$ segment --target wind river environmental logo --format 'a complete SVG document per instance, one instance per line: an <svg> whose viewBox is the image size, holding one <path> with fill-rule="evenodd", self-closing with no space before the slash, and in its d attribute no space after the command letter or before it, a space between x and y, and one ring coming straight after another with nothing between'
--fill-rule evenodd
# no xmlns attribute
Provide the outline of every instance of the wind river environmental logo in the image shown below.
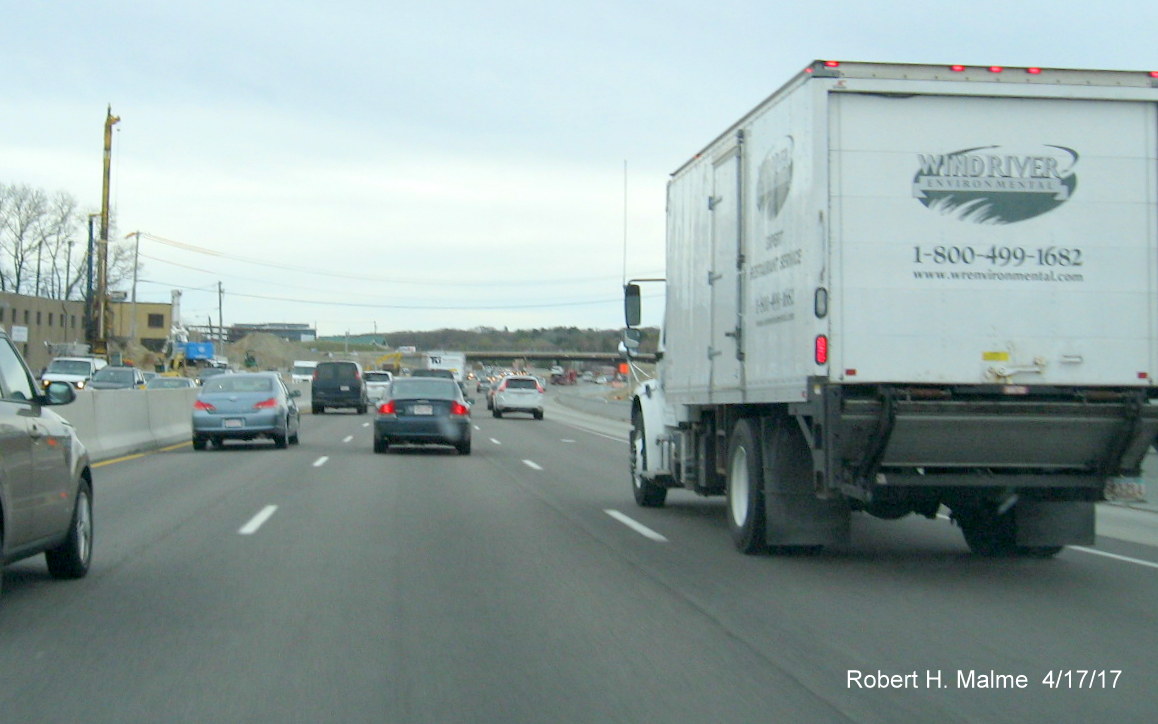
<svg viewBox="0 0 1158 724"><path fill-rule="evenodd" d="M767 221L773 221L783 208L791 186L793 171L793 152L794 142L792 136L787 136L770 150L761 162L758 171L757 190L757 206Z"/></svg>
<svg viewBox="0 0 1158 724"><path fill-rule="evenodd" d="M919 169L913 180L913 194L925 207L965 221L984 224L1009 224L1033 218L1059 207L1071 198L1077 186L1077 177L1074 170L1080 156L1075 150L1061 146L1046 145L1027 153L1015 153L998 146L977 147L944 154L918 153Z"/></svg>

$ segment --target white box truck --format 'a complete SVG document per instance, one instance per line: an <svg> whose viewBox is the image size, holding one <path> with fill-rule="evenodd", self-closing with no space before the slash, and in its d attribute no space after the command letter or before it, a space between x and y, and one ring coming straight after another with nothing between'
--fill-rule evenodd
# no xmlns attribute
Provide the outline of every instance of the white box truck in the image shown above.
<svg viewBox="0 0 1158 724"><path fill-rule="evenodd" d="M423 354L425 370L441 370L450 371L456 381L464 383L467 365L465 353L454 351L429 351Z"/></svg>
<svg viewBox="0 0 1158 724"><path fill-rule="evenodd" d="M667 187L666 281L666 301L656 377L637 388L632 400L631 476L638 505L662 506L671 487L727 497L727 519L735 545L743 552L804 550L847 542L853 511L889 519L915 513L932 518L944 505L975 553L1050 556L1070 544L1094 543L1094 505L1111 479L1134 476L1158 429L1154 382L1158 369L1158 84L1153 72L814 62L674 172ZM629 349L639 337L640 279L626 285Z"/></svg>

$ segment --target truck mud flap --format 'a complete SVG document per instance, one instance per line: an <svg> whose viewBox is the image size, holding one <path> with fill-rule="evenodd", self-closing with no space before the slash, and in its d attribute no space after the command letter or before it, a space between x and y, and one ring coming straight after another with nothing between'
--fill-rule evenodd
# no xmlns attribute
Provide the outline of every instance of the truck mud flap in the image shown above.
<svg viewBox="0 0 1158 724"><path fill-rule="evenodd" d="M1016 519L1016 543L1020 546L1091 545L1095 544L1095 519L1094 502L1058 502L1021 499L1014 508Z"/></svg>
<svg viewBox="0 0 1158 724"><path fill-rule="evenodd" d="M847 545L850 539L850 510L846 502L838 498L823 499L818 497L814 488L811 452L795 419L786 416L762 419L761 433L764 468L766 537L767 545L775 547L801 547Z"/></svg>

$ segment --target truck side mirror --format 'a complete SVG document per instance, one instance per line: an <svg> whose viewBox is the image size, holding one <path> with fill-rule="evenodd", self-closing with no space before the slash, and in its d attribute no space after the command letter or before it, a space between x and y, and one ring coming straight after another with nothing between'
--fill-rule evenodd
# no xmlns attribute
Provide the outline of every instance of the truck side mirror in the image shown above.
<svg viewBox="0 0 1158 724"><path fill-rule="evenodd" d="M640 286L637 284L629 284L625 286L625 316L626 324L629 328L640 325L641 313Z"/></svg>
<svg viewBox="0 0 1158 724"><path fill-rule="evenodd" d="M642 338L642 330L634 328L628 328L624 330L623 347L625 352L628 357L632 357L638 352Z"/></svg>

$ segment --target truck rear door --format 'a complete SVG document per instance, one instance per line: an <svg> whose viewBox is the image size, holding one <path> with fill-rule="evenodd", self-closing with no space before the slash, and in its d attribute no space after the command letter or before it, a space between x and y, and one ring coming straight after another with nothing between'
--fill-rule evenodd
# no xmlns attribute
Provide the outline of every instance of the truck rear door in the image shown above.
<svg viewBox="0 0 1158 724"><path fill-rule="evenodd" d="M832 374L848 382L893 382L1112 385L1147 385L1154 375L1156 216L1156 115L1153 103L1042 97L918 95L896 96L833 92L829 102L831 238L837 277L833 291Z"/></svg>

